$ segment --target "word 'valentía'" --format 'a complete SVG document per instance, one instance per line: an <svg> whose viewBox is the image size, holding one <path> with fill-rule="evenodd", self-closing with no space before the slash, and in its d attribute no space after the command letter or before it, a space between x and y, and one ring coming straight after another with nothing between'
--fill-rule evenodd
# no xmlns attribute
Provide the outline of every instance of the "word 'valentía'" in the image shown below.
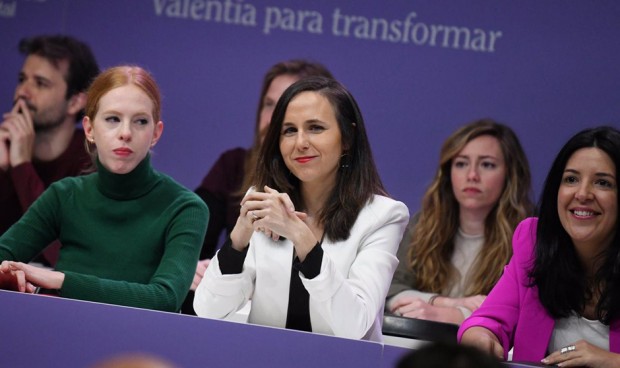
<svg viewBox="0 0 620 368"><path fill-rule="evenodd" d="M256 9L252 4L242 3L241 1L225 0L154 0L155 12L159 16L163 15L173 18L187 18L195 20L202 20L228 24L232 24L248 26L256 26Z"/></svg>

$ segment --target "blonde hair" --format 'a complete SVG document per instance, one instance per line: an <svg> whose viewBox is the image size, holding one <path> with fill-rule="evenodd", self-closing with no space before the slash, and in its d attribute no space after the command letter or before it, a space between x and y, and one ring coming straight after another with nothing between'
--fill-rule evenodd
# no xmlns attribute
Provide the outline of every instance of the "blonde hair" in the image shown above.
<svg viewBox="0 0 620 368"><path fill-rule="evenodd" d="M414 231L408 255L409 266L413 269L416 288L423 291L437 293L446 293L457 275L451 260L454 249L454 239L459 227L459 205L453 193L450 171L454 157L472 140L480 136L487 135L495 137L499 142L504 158L507 174L504 188L497 203L486 217L483 247L472 265L471 283L466 286L465 296L488 293L502 274L503 268L512 255L511 236L518 223L532 212L530 172L526 156L515 133L508 127L489 119L483 119L461 127L444 142L440 152L440 164L433 181L424 195L418 222Z"/></svg>

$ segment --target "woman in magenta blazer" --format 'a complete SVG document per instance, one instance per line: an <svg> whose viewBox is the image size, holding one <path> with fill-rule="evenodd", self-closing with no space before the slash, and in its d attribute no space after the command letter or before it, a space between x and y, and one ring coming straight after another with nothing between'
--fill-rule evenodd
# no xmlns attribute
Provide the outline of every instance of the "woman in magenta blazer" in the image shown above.
<svg viewBox="0 0 620 368"><path fill-rule="evenodd" d="M516 230L513 239L514 254L502 277L479 309L461 325L458 336L459 341L479 347L501 358L506 358L509 350L514 347L513 357L514 361L541 361L546 364L561 364L561 366L620 367L620 258L620 238L618 214L618 170L620 166L620 131L608 126L583 131L571 138L557 156L548 175L539 205L539 218L530 218L523 221Z"/></svg>

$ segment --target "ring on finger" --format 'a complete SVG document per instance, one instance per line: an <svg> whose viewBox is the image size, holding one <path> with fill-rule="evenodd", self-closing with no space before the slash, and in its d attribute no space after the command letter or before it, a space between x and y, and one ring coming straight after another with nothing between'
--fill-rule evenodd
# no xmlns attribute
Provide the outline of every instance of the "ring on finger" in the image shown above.
<svg viewBox="0 0 620 368"><path fill-rule="evenodd" d="M565 347L564 347L560 350L560 354L564 354L569 352L577 350L575 345L570 345Z"/></svg>
<svg viewBox="0 0 620 368"><path fill-rule="evenodd" d="M254 220L257 220L259 217L254 213L256 212L252 211L250 212Z"/></svg>

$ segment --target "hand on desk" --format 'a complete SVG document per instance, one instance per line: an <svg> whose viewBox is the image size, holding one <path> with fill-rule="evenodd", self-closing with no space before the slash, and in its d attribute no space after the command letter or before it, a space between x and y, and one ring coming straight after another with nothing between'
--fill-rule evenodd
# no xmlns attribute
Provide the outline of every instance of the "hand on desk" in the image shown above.
<svg viewBox="0 0 620 368"><path fill-rule="evenodd" d="M390 312L410 318L415 318L447 323L451 323L460 325L464 319L464 315L457 307L464 307L472 311L476 310L487 296L481 295L459 298L453 298L438 296L433 299L432 304L418 297L410 295L405 294L390 302Z"/></svg>
<svg viewBox="0 0 620 368"><path fill-rule="evenodd" d="M558 365L560 362L562 367L595 367L599 368L616 367L620 366L620 355L597 347L584 340L580 340L569 346L570 347L575 349L570 349L564 348L559 351L554 352L542 360L542 363L549 365ZM567 349L563 353L562 352L563 349Z"/></svg>
<svg viewBox="0 0 620 368"><path fill-rule="evenodd" d="M64 281L64 273L58 271L54 271L33 266L21 262L3 261L0 265L0 287L4 289L13 290L23 292L33 293L36 287L51 289L60 289Z"/></svg>

